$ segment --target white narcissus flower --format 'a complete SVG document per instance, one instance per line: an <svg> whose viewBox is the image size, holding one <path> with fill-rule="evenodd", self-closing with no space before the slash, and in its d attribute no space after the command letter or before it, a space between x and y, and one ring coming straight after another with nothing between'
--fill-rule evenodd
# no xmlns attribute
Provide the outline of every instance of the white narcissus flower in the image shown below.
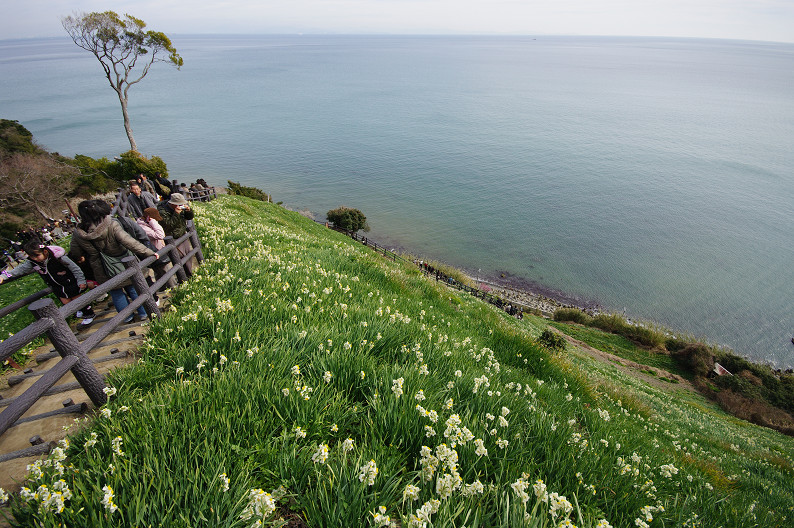
<svg viewBox="0 0 794 528"><path fill-rule="evenodd" d="M372 486L378 473L378 469L374 460L370 460L369 462L360 468L359 478L360 482L365 483L369 486Z"/></svg>
<svg viewBox="0 0 794 528"><path fill-rule="evenodd" d="M312 460L314 463L325 464L328 458L329 454L328 444L319 444L316 452L312 456Z"/></svg>
<svg viewBox="0 0 794 528"><path fill-rule="evenodd" d="M105 485L102 490L105 493L101 502L102 504L109 513L112 514L117 511L118 507L113 501L114 493L112 489L109 485Z"/></svg>
<svg viewBox="0 0 794 528"><path fill-rule="evenodd" d="M112 449L114 453L118 456L123 456L124 454L123 449L122 451L121 446L123 442L123 440L121 436L116 436L112 441Z"/></svg>
<svg viewBox="0 0 794 528"><path fill-rule="evenodd" d="M405 489L403 493L403 500L418 500L419 496L420 488L412 484L408 484Z"/></svg>

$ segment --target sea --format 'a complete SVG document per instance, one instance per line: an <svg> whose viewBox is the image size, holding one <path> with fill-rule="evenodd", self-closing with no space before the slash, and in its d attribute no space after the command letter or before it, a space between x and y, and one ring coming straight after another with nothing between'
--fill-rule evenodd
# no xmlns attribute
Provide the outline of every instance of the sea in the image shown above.
<svg viewBox="0 0 794 528"><path fill-rule="evenodd" d="M420 257L458 266L481 278L508 277L588 306L594 305L732 349L737 354L781 368L794 366L794 44L700 39L537 36L362 36L324 35L210 36L170 35L185 62L181 70L158 63L129 93L131 121L140 152L163 157L173 178L189 183L200 177L217 186L232 181L261 188L291 208L313 211L320 220L328 210L344 204L364 211L370 225L370 238ZM96 59L66 38L0 40L0 118L19 120L49 151L111 158L129 149L118 101Z"/></svg>

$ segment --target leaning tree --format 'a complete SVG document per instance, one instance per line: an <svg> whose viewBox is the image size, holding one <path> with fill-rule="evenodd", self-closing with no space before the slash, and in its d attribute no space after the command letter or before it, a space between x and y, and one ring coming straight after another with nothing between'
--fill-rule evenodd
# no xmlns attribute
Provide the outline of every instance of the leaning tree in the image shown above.
<svg viewBox="0 0 794 528"><path fill-rule="evenodd" d="M170 39L162 32L145 31L146 22L127 14L123 18L113 11L95 12L66 17L62 19L63 26L77 46L91 52L99 61L112 88L117 94L121 105L125 129L132 151L137 151L137 146L133 137L128 111L128 91L131 86L141 81L155 62L170 62L179 69L183 64L183 60L171 43Z"/></svg>

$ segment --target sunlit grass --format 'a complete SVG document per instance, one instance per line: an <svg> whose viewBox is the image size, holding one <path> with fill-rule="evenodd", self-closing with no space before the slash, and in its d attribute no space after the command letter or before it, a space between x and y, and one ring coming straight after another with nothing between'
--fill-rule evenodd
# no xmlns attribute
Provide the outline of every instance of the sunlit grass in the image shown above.
<svg viewBox="0 0 794 528"><path fill-rule="evenodd" d="M519 322L491 306L425 279L415 267L388 261L343 236L276 206L234 196L198 205L196 217L207 260L190 282L172 292L173 310L151 325L140 364L111 375L117 392L95 422L72 436L70 445L35 471L24 498L14 500L14 512L20 525L163 526L234 526L273 525L290 510L310 526L472 527L477 526L790 526L794 498L790 486L793 445L790 438L752 426L735 426L716 411L705 412L573 350L552 356L535 342L547 323L531 317Z"/></svg>

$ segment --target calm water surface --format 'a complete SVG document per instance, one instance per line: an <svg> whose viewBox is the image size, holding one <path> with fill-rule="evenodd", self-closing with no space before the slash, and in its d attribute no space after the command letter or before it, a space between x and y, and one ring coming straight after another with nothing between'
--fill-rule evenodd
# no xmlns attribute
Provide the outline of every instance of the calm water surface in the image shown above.
<svg viewBox="0 0 794 528"><path fill-rule="evenodd" d="M287 204L321 213L342 204L362 209L369 218L374 238L484 274L507 272L602 305L731 347L740 354L786 366L794 365L793 275L794 249L794 46L788 44L645 38L347 37L343 36L177 37L173 40L186 62L181 72L161 65L131 91L130 109L139 149L165 158L173 177L189 182L201 177L222 186L229 179L262 188ZM114 156L128 148L117 103L94 58L64 39L0 41L0 117L20 120L46 148L68 155Z"/></svg>

